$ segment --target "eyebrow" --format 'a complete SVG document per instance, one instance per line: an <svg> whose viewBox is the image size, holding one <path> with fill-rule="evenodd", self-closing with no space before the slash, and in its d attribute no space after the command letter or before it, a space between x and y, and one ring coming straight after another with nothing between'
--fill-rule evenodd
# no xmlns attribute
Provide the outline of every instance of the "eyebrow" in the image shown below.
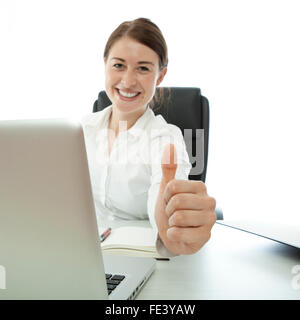
<svg viewBox="0 0 300 320"><path fill-rule="evenodd" d="M149 61L139 61L138 64L149 64L154 66L154 63L153 63ZM111 58L114 59L122 61L122 62L126 62L124 59L116 57Z"/></svg>

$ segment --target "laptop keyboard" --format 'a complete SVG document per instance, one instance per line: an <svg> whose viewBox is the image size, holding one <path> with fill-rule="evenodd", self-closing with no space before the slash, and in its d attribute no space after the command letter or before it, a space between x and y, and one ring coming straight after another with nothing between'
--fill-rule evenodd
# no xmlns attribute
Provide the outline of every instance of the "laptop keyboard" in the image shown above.
<svg viewBox="0 0 300 320"><path fill-rule="evenodd" d="M106 280L108 291L109 296L113 290L125 279L125 276L121 275L118 275L106 274Z"/></svg>

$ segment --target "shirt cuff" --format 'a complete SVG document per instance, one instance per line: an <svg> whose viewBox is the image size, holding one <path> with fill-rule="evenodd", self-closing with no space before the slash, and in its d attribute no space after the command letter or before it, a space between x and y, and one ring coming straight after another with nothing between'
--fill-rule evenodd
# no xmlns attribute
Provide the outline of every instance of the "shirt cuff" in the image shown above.
<svg viewBox="0 0 300 320"><path fill-rule="evenodd" d="M160 237L158 232L157 231L156 242L156 249L159 255L163 257L169 258L178 256L177 254L173 254L172 252L167 249Z"/></svg>

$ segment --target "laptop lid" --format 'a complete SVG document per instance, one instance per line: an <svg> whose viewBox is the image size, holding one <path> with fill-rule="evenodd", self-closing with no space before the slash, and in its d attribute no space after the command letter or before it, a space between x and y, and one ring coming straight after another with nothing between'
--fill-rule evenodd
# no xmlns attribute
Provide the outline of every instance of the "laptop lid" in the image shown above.
<svg viewBox="0 0 300 320"><path fill-rule="evenodd" d="M266 221L254 219L253 220L247 219L237 219L235 220L228 220L218 221L218 223L223 225L247 232L281 243L298 248L300 248L300 226L295 224L294 225L290 224L281 223L274 221Z"/></svg>
<svg viewBox="0 0 300 320"><path fill-rule="evenodd" d="M92 193L82 127L77 121L63 119L46 119L44 120L12 120L0 121L0 243L0 299L108 299L104 266L99 237ZM153 260L149 259L140 277L154 270ZM123 295L119 294L123 286L114 296L126 298L131 296L130 291ZM124 287L128 288L131 286L127 283ZM121 259L117 264L122 265Z"/></svg>

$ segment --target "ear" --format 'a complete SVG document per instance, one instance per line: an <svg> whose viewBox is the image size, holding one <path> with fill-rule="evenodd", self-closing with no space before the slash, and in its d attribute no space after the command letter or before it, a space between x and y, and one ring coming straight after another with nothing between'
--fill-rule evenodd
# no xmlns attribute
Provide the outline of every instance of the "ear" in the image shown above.
<svg viewBox="0 0 300 320"><path fill-rule="evenodd" d="M163 80L167 72L167 67L164 67L160 72L160 74L157 80L156 85L157 86L161 85L160 84Z"/></svg>

